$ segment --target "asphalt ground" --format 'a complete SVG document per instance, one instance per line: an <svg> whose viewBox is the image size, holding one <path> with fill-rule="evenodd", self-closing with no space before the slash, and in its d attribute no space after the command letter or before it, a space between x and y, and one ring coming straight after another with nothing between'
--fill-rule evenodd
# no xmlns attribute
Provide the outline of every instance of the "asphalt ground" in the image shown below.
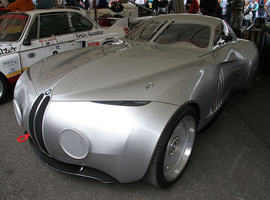
<svg viewBox="0 0 270 200"><path fill-rule="evenodd" d="M263 72L259 69L256 80L247 94L238 96L220 113L220 117L206 130L198 134L192 157L186 169L178 182L172 187L168 189L160 189L153 187L142 181L126 184L115 183L105 184L95 180L61 173L49 168L38 160L32 151L28 142L18 143L16 139L24 133L24 129L17 124L13 110L12 99L12 92L9 97L0 107L0 199L18 199L22 200L29 199L85 199L89 200L106 199L137 199L141 200L148 199L185 199L195 199L220 200L224 199L237 200L266 200L270 198L270 73Z"/></svg>

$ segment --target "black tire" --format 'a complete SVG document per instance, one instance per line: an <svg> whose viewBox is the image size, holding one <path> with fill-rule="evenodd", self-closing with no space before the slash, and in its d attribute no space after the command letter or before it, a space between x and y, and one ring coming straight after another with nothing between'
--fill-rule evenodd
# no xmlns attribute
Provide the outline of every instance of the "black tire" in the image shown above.
<svg viewBox="0 0 270 200"><path fill-rule="evenodd" d="M8 82L5 76L0 72L0 103L2 103L6 96L8 92Z"/></svg>
<svg viewBox="0 0 270 200"><path fill-rule="evenodd" d="M192 150L194 146L197 128L197 117L196 113L193 108L189 106L185 106L178 111L167 124L161 135L153 156L152 160L144 178L148 183L157 187L166 188L171 186L177 182L186 166L191 155Z"/></svg>

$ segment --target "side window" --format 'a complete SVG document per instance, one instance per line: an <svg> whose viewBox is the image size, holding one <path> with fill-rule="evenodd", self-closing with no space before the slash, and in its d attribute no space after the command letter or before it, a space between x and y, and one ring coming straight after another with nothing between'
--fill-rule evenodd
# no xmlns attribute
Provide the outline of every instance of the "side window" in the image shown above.
<svg viewBox="0 0 270 200"><path fill-rule="evenodd" d="M38 37L38 17L35 17L34 21L31 26L27 37L28 40L35 39L39 38Z"/></svg>
<svg viewBox="0 0 270 200"><path fill-rule="evenodd" d="M88 31L92 29L93 27L93 23L89 20L81 15L80 15L76 13L71 13L73 14L69 14L68 17L69 22L71 22L72 32Z"/></svg>
<svg viewBox="0 0 270 200"><path fill-rule="evenodd" d="M67 34L71 32L71 28L68 21L67 13L52 13L54 14L45 15L41 15L40 18L40 38L56 36L56 35Z"/></svg>
<svg viewBox="0 0 270 200"><path fill-rule="evenodd" d="M191 40L193 44L197 45L198 47L205 48L208 46L210 37L210 27L206 26L204 27L203 27L193 36Z"/></svg>
<svg viewBox="0 0 270 200"><path fill-rule="evenodd" d="M223 29L223 25L221 24L219 24L216 28L215 32L214 45L219 45L220 40L222 35L224 34Z"/></svg>

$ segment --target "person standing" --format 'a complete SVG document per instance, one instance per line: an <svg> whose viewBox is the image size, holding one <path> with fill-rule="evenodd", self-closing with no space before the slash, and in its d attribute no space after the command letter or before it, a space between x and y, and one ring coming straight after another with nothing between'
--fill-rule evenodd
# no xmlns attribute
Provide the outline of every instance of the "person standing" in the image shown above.
<svg viewBox="0 0 270 200"><path fill-rule="evenodd" d="M264 0L258 0L258 18L260 18L264 17L264 7L265 3Z"/></svg>
<svg viewBox="0 0 270 200"><path fill-rule="evenodd" d="M218 0L201 0L200 3L200 7L199 5L202 14L205 15L207 15L217 17L217 12L219 7Z"/></svg>
<svg viewBox="0 0 270 200"><path fill-rule="evenodd" d="M226 15L226 10L227 0L221 0L220 3L220 5L222 9L222 16L224 20L224 16Z"/></svg>
<svg viewBox="0 0 270 200"><path fill-rule="evenodd" d="M185 11L187 13L189 13L190 6L192 2L192 0L186 0Z"/></svg>
<svg viewBox="0 0 270 200"><path fill-rule="evenodd" d="M244 16L243 12L244 14L244 10L245 2L242 0L233 0L232 7L232 27L235 33L239 35L240 33L241 35L241 29L243 21Z"/></svg>
<svg viewBox="0 0 270 200"><path fill-rule="evenodd" d="M168 9L168 13L175 13L175 0L170 0L169 2Z"/></svg>
<svg viewBox="0 0 270 200"><path fill-rule="evenodd" d="M253 15L252 12L252 6L253 6L251 2L248 0L247 0L245 6L244 11L244 15L243 26L248 27L250 24L252 20Z"/></svg>
<svg viewBox="0 0 270 200"><path fill-rule="evenodd" d="M257 1L258 0L252 0L252 4L251 2L252 6L252 12L253 16L252 19L254 23L255 21L258 16L258 11L259 7Z"/></svg>
<svg viewBox="0 0 270 200"><path fill-rule="evenodd" d="M199 4L197 0L191 0L191 3L189 9L189 13L195 14L198 13L199 8Z"/></svg>
<svg viewBox="0 0 270 200"><path fill-rule="evenodd" d="M233 0L227 0L226 7L226 12L224 16L224 20L230 25L231 25L232 14L232 10L231 9Z"/></svg>
<svg viewBox="0 0 270 200"><path fill-rule="evenodd" d="M32 1L33 0L19 0L17 1L12 3L8 5L8 7L12 12L21 11L29 11L35 9L35 7Z"/></svg>
<svg viewBox="0 0 270 200"><path fill-rule="evenodd" d="M155 10L153 11L158 12L158 0L153 0L152 5L152 10Z"/></svg>
<svg viewBox="0 0 270 200"><path fill-rule="evenodd" d="M36 7L36 9L49 9L55 7L55 3L51 0L41 0Z"/></svg>
<svg viewBox="0 0 270 200"><path fill-rule="evenodd" d="M268 0L265 4L264 9L265 7L265 17L268 23L269 21L270 23L270 0Z"/></svg>
<svg viewBox="0 0 270 200"><path fill-rule="evenodd" d="M158 0L158 13L165 14L167 14L168 8L168 0Z"/></svg>

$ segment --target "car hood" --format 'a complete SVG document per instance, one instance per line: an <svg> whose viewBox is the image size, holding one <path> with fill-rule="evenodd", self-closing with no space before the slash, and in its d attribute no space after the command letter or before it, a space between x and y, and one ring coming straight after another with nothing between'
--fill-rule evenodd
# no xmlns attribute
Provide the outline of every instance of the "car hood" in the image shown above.
<svg viewBox="0 0 270 200"><path fill-rule="evenodd" d="M153 100L174 83L180 81L181 77L175 76L175 72L180 70L183 77L192 72L192 64L204 51L193 50L191 54L185 49L174 48L162 45L138 44L123 43L116 43L91 50L87 49L83 49L75 51L71 51L47 58L42 61L31 69L32 80L37 93L41 93L49 89L52 91L52 100L59 101L105 101L128 100Z"/></svg>

